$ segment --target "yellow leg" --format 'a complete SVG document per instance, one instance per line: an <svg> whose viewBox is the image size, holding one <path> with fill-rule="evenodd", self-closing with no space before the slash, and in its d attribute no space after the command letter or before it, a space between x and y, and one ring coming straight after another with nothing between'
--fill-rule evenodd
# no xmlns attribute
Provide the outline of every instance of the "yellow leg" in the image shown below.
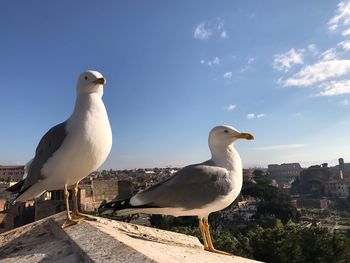
<svg viewBox="0 0 350 263"><path fill-rule="evenodd" d="M81 220L96 221L96 219L83 214L79 212L78 203L78 197L77 199L78 191L78 182L74 184L72 189L73 193L73 219L76 220L80 221Z"/></svg>
<svg viewBox="0 0 350 263"><path fill-rule="evenodd" d="M203 219L204 233L205 233L208 245L208 246L205 250L216 253L226 255L231 255L231 254L226 252L215 249L212 242L211 236L209 230L209 226L208 219L206 218Z"/></svg>
<svg viewBox="0 0 350 263"><path fill-rule="evenodd" d="M72 225L77 224L77 221L74 221L71 216L70 214L69 207L69 193L68 188L66 183L64 186L64 196L66 205L67 217L65 221L62 226L62 228L64 228Z"/></svg>
<svg viewBox="0 0 350 263"><path fill-rule="evenodd" d="M203 221L203 218L199 218L199 228L202 236L204 248L206 250L208 250L209 246L208 245L207 238L205 232Z"/></svg>

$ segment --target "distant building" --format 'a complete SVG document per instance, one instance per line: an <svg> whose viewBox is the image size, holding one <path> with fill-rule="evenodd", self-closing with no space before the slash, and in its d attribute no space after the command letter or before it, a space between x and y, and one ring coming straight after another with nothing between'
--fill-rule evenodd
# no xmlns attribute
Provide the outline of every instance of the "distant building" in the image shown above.
<svg viewBox="0 0 350 263"><path fill-rule="evenodd" d="M300 176L300 178L301 182L306 183L312 181L316 181L324 183L331 179L331 173L327 163L323 163L322 165L315 165L311 166L303 171Z"/></svg>
<svg viewBox="0 0 350 263"><path fill-rule="evenodd" d="M328 199L332 202L332 198L348 198L350 195L350 164L345 164L343 158L339 158L339 164L333 167L328 167L327 162L320 165L314 165L302 171L300 175L293 184L292 191L297 201L297 206L308 208L314 207L316 208L327 209L329 203Z"/></svg>
<svg viewBox="0 0 350 263"><path fill-rule="evenodd" d="M350 163L345 163L343 158L339 158L338 161L339 162L338 165L335 166L330 168L332 175L333 179L350 179Z"/></svg>
<svg viewBox="0 0 350 263"><path fill-rule="evenodd" d="M5 204L6 208L4 211L0 212L0 233L5 232L14 228L30 223L34 221L34 206L33 201L28 201L30 202L18 203L14 204L16 205Z"/></svg>
<svg viewBox="0 0 350 263"><path fill-rule="evenodd" d="M9 180L18 181L22 179L24 174L24 166L22 165L0 165L0 180Z"/></svg>
<svg viewBox="0 0 350 263"><path fill-rule="evenodd" d="M96 171L85 178L79 183L78 204L82 211L96 211L102 202L127 198L133 193L145 188L167 178L180 169L168 167L166 168L156 168L124 170L110 170ZM30 202L13 205L11 205L11 201L17 196L4 190L12 185L14 180L19 180L23 178L24 170L24 166L0 166L2 169L0 175L0 232L14 228L26 223L32 222L65 210L66 208L62 190L49 191L45 193L40 197ZM72 209L72 193L70 189L70 206Z"/></svg>
<svg viewBox="0 0 350 263"><path fill-rule="evenodd" d="M327 163L320 165L314 165L302 171L299 178L293 184L292 192L296 192L302 195L307 196L313 196L314 198L318 198L326 196L326 184L331 178L331 173Z"/></svg>
<svg viewBox="0 0 350 263"><path fill-rule="evenodd" d="M128 181L112 179L105 180L97 179L92 180L84 180L84 184L79 184L78 201L78 205L82 211L96 211L103 201L110 201L116 199L123 199L129 197L131 194L131 183ZM35 221L62 211L66 209L64 197L62 190L48 191L39 199L35 201ZM70 207L73 207L71 190L69 190L70 194L69 198L70 200Z"/></svg>
<svg viewBox="0 0 350 263"><path fill-rule="evenodd" d="M337 180L330 180L326 185L326 189L327 195L333 197L348 198L350 195L350 180L348 179L341 179Z"/></svg>
<svg viewBox="0 0 350 263"><path fill-rule="evenodd" d="M350 164L348 163L344 163L344 159L343 158L339 158L339 163L337 166L330 168L331 173L331 177L330 179L326 184L326 189L327 195L331 197L348 198L350 195Z"/></svg>
<svg viewBox="0 0 350 263"><path fill-rule="evenodd" d="M5 191L6 189L14 184L14 182L4 181L0 181L0 212L7 210L10 204L14 199L16 197L12 193Z"/></svg>
<svg viewBox="0 0 350 263"><path fill-rule="evenodd" d="M268 172L270 175L272 179L276 180L276 182L279 186L280 187L285 187L285 185L289 185L297 176L299 176L303 169L302 168L299 163L284 163L279 165L277 164L269 164L268 167Z"/></svg>
<svg viewBox="0 0 350 263"><path fill-rule="evenodd" d="M235 208L235 212L239 214L239 216L244 218L247 221L251 220L254 215L255 215L257 211L257 207L258 203L260 200L252 197L247 197L249 198L245 198L245 200L238 203L238 206L236 210Z"/></svg>
<svg viewBox="0 0 350 263"><path fill-rule="evenodd" d="M244 222L252 220L253 215L255 215L257 211L257 207L258 203L260 200L256 198L252 197L244 197L242 201L236 201L234 202L238 205L231 205L228 209L222 210L222 214L224 219L224 221L230 222L235 221L244 221Z"/></svg>
<svg viewBox="0 0 350 263"><path fill-rule="evenodd" d="M303 197L299 197L297 198L292 200L292 205L297 208L306 208L310 209L311 208L328 209L328 206L330 201L328 199L324 198L317 198Z"/></svg>
<svg viewBox="0 0 350 263"><path fill-rule="evenodd" d="M116 200L123 199L127 198L131 196L131 184L129 181L123 180L109 179L111 180L94 180L89 184L79 186L81 190L80 191L80 201L81 209L85 211L96 211L97 209L103 201L110 201L116 199Z"/></svg>
<svg viewBox="0 0 350 263"><path fill-rule="evenodd" d="M42 195L40 198L36 199L34 204L35 206L35 214L34 221L36 221L55 214L60 212L66 210L65 200L64 197L63 190L52 190L54 191L49 191ZM71 209L73 207L72 196L72 192L73 191L69 190L70 195L69 196L69 203ZM79 192L78 195L78 206L80 203Z"/></svg>

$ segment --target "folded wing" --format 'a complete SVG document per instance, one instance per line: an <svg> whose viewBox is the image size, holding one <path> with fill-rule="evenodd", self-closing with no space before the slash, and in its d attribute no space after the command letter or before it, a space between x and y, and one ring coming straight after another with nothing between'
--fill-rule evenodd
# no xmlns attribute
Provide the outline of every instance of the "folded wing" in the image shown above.
<svg viewBox="0 0 350 263"><path fill-rule="evenodd" d="M140 192L131 198L130 203L135 206L144 205L151 205L157 207L166 207L171 208L180 207L186 209L200 208L207 204L212 202L219 198L228 194L232 189L230 182L229 172L224 168L211 165L208 161L206 163L187 166L179 171L173 176L168 179Z"/></svg>

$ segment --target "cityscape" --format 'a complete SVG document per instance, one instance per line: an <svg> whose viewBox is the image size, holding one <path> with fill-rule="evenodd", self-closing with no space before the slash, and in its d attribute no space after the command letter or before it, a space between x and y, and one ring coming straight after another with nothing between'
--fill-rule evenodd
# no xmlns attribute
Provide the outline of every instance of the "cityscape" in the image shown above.
<svg viewBox="0 0 350 263"><path fill-rule="evenodd" d="M331 233L350 238L350 164L340 157L336 166L330 166L326 163L316 164L309 167L303 167L298 163L269 164L267 168L257 168L243 169L243 188L240 195L233 204L223 211L214 213L215 220L211 224L216 231L237 231L236 228L256 224L268 228L273 228L280 224L287 226L292 224L307 229L319 228L324 229ZM167 167L165 168L146 168L118 170L103 170L94 172L79 183L79 204L82 211L95 215L99 206L104 202L124 199L139 191L166 179L175 174L181 168L177 167ZM10 204L14 198L6 189L21 179L24 173L24 166L0 165L0 233L35 221L65 210L65 204L62 190L47 192L37 199L23 203ZM155 226L161 228L165 226L174 231L184 231L179 227L172 228L168 225L182 225L181 220L169 217L138 215L130 218L110 217L119 220L125 220L147 226ZM283 199L277 200L280 204L273 204L273 209L266 208L266 213L261 211L262 207L268 202L265 195L260 193L261 186L268 187L269 191L275 191ZM242 252L243 256L251 256Z"/></svg>

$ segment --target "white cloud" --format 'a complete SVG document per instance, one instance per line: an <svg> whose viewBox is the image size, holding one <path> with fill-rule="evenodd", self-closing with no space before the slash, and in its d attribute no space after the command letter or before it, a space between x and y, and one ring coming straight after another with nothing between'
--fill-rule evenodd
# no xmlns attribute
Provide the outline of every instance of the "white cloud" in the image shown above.
<svg viewBox="0 0 350 263"><path fill-rule="evenodd" d="M337 45L339 46L344 50L348 51L349 49L350 51L350 40L346 40L341 42Z"/></svg>
<svg viewBox="0 0 350 263"><path fill-rule="evenodd" d="M224 72L223 78L226 79L231 79L232 77L232 72L226 72L225 74Z"/></svg>
<svg viewBox="0 0 350 263"><path fill-rule="evenodd" d="M217 57L216 56L212 62L214 64L220 64L220 59Z"/></svg>
<svg viewBox="0 0 350 263"><path fill-rule="evenodd" d="M227 30L225 29L225 25L222 18L218 17L210 20L199 23L196 27L194 31L193 36L195 39L203 40L207 40L210 38L215 36L220 38L225 39L228 37Z"/></svg>
<svg viewBox="0 0 350 263"><path fill-rule="evenodd" d="M274 145L262 147L254 148L257 150L265 151L274 150L284 150L289 149L302 148L306 146L305 144L284 144L280 145Z"/></svg>
<svg viewBox="0 0 350 263"><path fill-rule="evenodd" d="M250 57L247 59L247 63L242 69L241 67L240 73L243 73L247 71L251 68L251 64L255 62L256 58L252 57Z"/></svg>
<svg viewBox="0 0 350 263"><path fill-rule="evenodd" d="M252 57L249 58L247 63L249 64L247 65L253 64L251 63L255 62L256 58Z"/></svg>
<svg viewBox="0 0 350 263"><path fill-rule="evenodd" d="M220 58L216 57L212 60L207 60L209 61L201 60L200 63L203 64L207 64L208 66L219 65L220 63Z"/></svg>
<svg viewBox="0 0 350 263"><path fill-rule="evenodd" d="M253 113L249 113L248 115L247 113L247 118L250 119L254 119L255 118L255 114Z"/></svg>
<svg viewBox="0 0 350 263"><path fill-rule="evenodd" d="M248 120L249 119L253 119L257 118L258 119L262 118L266 116L266 114L260 113L261 114L250 113L248 114L247 115Z"/></svg>
<svg viewBox="0 0 350 263"><path fill-rule="evenodd" d="M321 60L325 61L332 60L336 59L337 55L336 53L336 49L334 48L330 48L328 49L321 54Z"/></svg>
<svg viewBox="0 0 350 263"><path fill-rule="evenodd" d="M350 80L344 80L342 81L332 81L323 85L320 86L324 88L324 90L320 92L317 96L335 96L339 95L348 94L350 93Z"/></svg>
<svg viewBox="0 0 350 263"><path fill-rule="evenodd" d="M222 39L226 39L228 36L227 37L227 32L226 31L222 31L220 35L220 36Z"/></svg>
<svg viewBox="0 0 350 263"><path fill-rule="evenodd" d="M222 19L221 18L217 18L216 24L217 22L217 27L216 27L219 32L222 28L223 30L224 24L224 23Z"/></svg>
<svg viewBox="0 0 350 263"><path fill-rule="evenodd" d="M341 28L345 29L342 31L342 35L345 36L350 34L350 1L341 1L338 5L338 7L336 11L336 13L328 22L328 27L330 31L335 31L341 27Z"/></svg>
<svg viewBox="0 0 350 263"><path fill-rule="evenodd" d="M346 99L340 102L340 104L344 106L350 106L350 100Z"/></svg>
<svg viewBox="0 0 350 263"><path fill-rule="evenodd" d="M274 60L273 64L274 68L278 70L287 72L293 65L300 64L304 64L303 58L303 54L304 50L302 49L297 50L297 51L293 48L288 51L284 53L274 55Z"/></svg>
<svg viewBox="0 0 350 263"><path fill-rule="evenodd" d="M231 104L226 107L225 106L225 110L228 112L231 112L235 110L236 109L236 105L233 105Z"/></svg>
<svg viewBox="0 0 350 263"><path fill-rule="evenodd" d="M307 47L308 51L310 51L313 56L316 56L319 52L317 48L316 44L309 44Z"/></svg>
<svg viewBox="0 0 350 263"><path fill-rule="evenodd" d="M298 72L291 77L285 80L281 80L282 86L310 86L317 83L333 78L340 77L349 73L350 73L350 60L331 60L329 61L324 61L318 62L314 64L305 66Z"/></svg>
<svg viewBox="0 0 350 263"><path fill-rule="evenodd" d="M350 35L350 28L345 30L341 33L343 34L341 35L346 36Z"/></svg>
<svg viewBox="0 0 350 263"><path fill-rule="evenodd" d="M206 24L205 22L202 22L195 28L194 33L194 38L202 40L206 40L209 39L212 34L212 32L208 27L207 29Z"/></svg>

